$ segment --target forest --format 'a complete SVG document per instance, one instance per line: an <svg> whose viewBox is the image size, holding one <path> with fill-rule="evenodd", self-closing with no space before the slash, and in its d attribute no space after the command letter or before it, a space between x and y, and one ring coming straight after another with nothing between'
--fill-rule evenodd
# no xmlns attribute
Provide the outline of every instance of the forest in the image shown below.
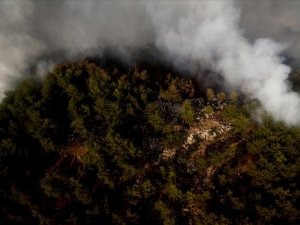
<svg viewBox="0 0 300 225"><path fill-rule="evenodd" d="M300 224L300 128L286 126L282 121L276 121L265 111L258 121L254 116L260 105L258 101L249 99L238 91L227 91L217 87L208 87L192 77L183 76L173 71L149 68L145 65L138 65L125 68L116 64L102 64L89 59L59 64L41 80L30 78L20 81L13 90L7 92L0 105L0 224L7 225L87 225L106 224L135 225L140 224L189 225L240 224L245 225Z"/></svg>

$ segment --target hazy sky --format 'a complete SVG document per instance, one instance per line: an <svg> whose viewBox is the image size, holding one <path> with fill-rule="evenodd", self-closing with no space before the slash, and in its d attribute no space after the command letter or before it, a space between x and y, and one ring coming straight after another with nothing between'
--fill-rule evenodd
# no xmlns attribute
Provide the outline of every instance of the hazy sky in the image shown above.
<svg viewBox="0 0 300 225"><path fill-rule="evenodd" d="M240 23L245 32L245 36L251 39L262 37L268 37L280 42L284 42L289 44L289 47L287 48L287 52L289 56L294 57L300 62L300 1L298 0L243 0L237 2L242 11L241 15L241 19Z"/></svg>

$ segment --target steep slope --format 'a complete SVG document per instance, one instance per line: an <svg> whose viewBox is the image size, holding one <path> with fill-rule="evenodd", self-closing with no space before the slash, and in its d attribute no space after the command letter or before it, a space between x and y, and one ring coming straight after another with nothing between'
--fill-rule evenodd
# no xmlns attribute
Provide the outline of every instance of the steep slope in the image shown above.
<svg viewBox="0 0 300 225"><path fill-rule="evenodd" d="M300 129L287 127L282 122L275 122L269 115L263 115L261 125L251 119L252 112L259 106L256 102L249 102L245 96L240 96L234 92L230 94L222 92L215 94L212 89L202 90L197 89L200 85L191 80L159 70L137 66L129 69L119 68L111 65L107 67L83 60L59 65L41 82L30 79L22 82L15 90L8 93L0 105L0 224L2 224L122 224L297 224L299 220L299 169Z"/></svg>

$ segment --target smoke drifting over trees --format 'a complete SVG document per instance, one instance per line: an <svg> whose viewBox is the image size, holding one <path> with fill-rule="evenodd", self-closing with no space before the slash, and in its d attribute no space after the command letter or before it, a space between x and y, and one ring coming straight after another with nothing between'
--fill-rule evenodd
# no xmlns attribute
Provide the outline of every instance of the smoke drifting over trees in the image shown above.
<svg viewBox="0 0 300 225"><path fill-rule="evenodd" d="M296 0L285 4L279 2L269 7L272 1L258 1L254 3L242 1L71 1L1 1L0 6L0 85L1 91L9 88L10 83L24 74L25 70L32 66L33 61L37 73L42 73L56 61L90 55L101 55L106 47L113 48L120 52L125 60L130 60L131 51L149 47L154 47L163 52L162 58L172 63L179 69L197 71L197 63L200 61L222 75L226 81L228 88L239 88L260 100L267 111L271 112L276 119L283 119L287 124L300 125L300 119L296 115L300 108L300 100L298 95L291 91L286 80L290 71L289 67L283 64L283 60L279 55L285 48L285 43L290 44L285 53L292 57L298 54L299 44L296 40L299 34L297 9L300 5ZM45 57L58 52L64 52L58 57ZM274 35L275 40L283 43L279 44L272 40ZM274 8L280 12L274 14Z"/></svg>

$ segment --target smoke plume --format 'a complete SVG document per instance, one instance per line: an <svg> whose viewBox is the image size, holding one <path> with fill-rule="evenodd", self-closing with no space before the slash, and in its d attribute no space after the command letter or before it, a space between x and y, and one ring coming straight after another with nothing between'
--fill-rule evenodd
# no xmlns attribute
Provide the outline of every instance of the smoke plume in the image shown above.
<svg viewBox="0 0 300 225"><path fill-rule="evenodd" d="M296 115L300 110L300 99L297 93L291 91L287 80L290 70L280 55L284 51L292 57L297 56L300 45L296 40L300 33L299 29L293 27L299 23L297 11L300 7L297 2L291 3L293 10L292 17L286 13L290 9L282 4L277 2L277 8L280 12L275 24L272 19L276 16L268 7L271 1L258 1L254 3L250 3L243 1L224 0L214 1L73 1L4 1L0 1L0 87L2 91L9 89L14 80L20 78L28 68L34 65L35 73L40 74L48 70L51 65L57 61L90 55L101 55L105 48L116 49L125 60L130 60L132 50L153 47L159 49L162 53L161 57L170 62L180 70L189 70L195 72L199 62L203 62L225 78L227 87L240 89L260 101L265 109L277 119L285 121L288 125L300 125L300 118Z"/></svg>

